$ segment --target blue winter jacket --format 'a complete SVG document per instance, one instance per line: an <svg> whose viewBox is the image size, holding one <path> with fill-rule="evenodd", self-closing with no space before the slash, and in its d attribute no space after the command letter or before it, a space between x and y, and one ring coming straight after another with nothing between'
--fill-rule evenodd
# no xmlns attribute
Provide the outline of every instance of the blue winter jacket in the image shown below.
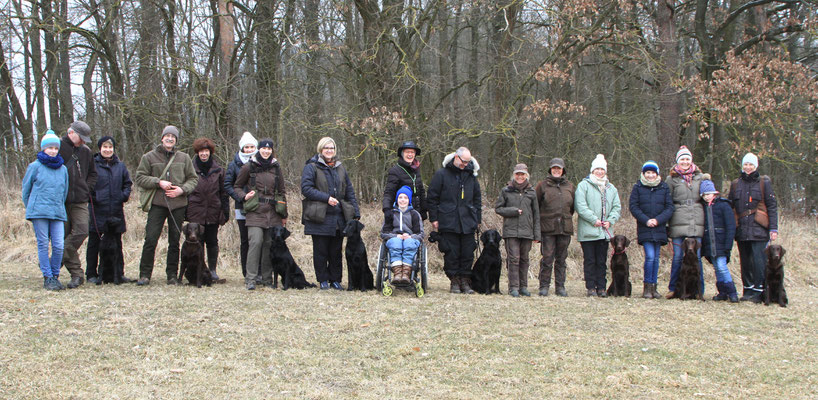
<svg viewBox="0 0 818 400"><path fill-rule="evenodd" d="M47 219L67 221L65 205L68 193L68 171L64 165L57 169L53 169L46 166L39 161L33 161L27 168L22 185L22 198L26 211L26 220L39 219Z"/></svg>
<svg viewBox="0 0 818 400"><path fill-rule="evenodd" d="M233 160L228 166L224 180L224 188L228 195L234 199L235 205L235 209L239 210L243 210L243 198L236 193L234 187L234 183L241 169L244 164L241 159L238 152L236 153Z"/></svg>
<svg viewBox="0 0 818 400"><path fill-rule="evenodd" d="M715 257L726 256L729 263L734 238L736 233L736 226L734 213L729 200L719 197L709 206L705 204L704 208L705 212L705 231L702 240L702 244L701 255L713 264Z"/></svg>
<svg viewBox="0 0 818 400"><path fill-rule="evenodd" d="M656 186L652 187L644 185L640 180L633 187L629 200L629 209L631 213L637 221L637 227L638 243L641 245L647 242L657 242L663 245L668 243L667 227L667 223L672 216L675 209L669 187L665 182L661 182ZM658 223L656 227L648 227L647 222L651 219L656 219Z"/></svg>
<svg viewBox="0 0 818 400"><path fill-rule="evenodd" d="M130 197L133 184L125 164L114 155L110 161L105 160L99 153L94 156L94 161L97 173L97 179L95 187L92 193L93 201L89 215L89 231L94 232L106 232L106 222L112 217L119 220L113 228L115 232L121 233L126 231L125 219L123 205Z"/></svg>

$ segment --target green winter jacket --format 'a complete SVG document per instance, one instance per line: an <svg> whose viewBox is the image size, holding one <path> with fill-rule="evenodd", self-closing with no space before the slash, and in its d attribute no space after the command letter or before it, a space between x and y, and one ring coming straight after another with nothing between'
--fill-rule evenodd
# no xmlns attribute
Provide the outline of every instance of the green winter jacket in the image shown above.
<svg viewBox="0 0 818 400"><path fill-rule="evenodd" d="M574 207L578 215L577 228L577 240L581 242L586 241L591 241L603 239L607 240L611 239L614 234L614 225L620 217L621 207L618 191L612 184L607 183L606 190L605 214L603 217L602 208L602 193L597 186L586 177L579 184L576 190ZM611 227L607 229L607 233L602 227L595 227L594 222L598 220L607 221L611 223Z"/></svg>
<svg viewBox="0 0 818 400"><path fill-rule="evenodd" d="M185 153L176 150L169 152L160 145L153 150L142 156L133 180L143 190L157 189L152 204L173 210L187 206L190 193L196 188L198 181L198 176L195 171L191 158ZM160 179L169 181L183 190L184 195L174 198L168 198L159 186ZM177 153L165 176L159 177L173 153Z"/></svg>
<svg viewBox="0 0 818 400"><path fill-rule="evenodd" d="M539 209L535 191L530 185L522 192L516 189L510 184L501 190L500 194L495 204L495 212L503 218L502 238L516 238L536 240L541 240ZM522 215L517 211L522 210Z"/></svg>

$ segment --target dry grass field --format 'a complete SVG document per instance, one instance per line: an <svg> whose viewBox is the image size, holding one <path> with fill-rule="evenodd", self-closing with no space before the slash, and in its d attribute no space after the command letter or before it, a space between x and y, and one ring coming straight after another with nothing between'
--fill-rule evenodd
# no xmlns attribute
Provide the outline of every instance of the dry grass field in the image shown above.
<svg viewBox="0 0 818 400"><path fill-rule="evenodd" d="M437 250L431 250L431 290L423 299L402 291L387 299L376 293L263 290L244 291L238 262L236 225L231 221L222 232L221 274L229 282L209 288L172 287L164 285L164 246L160 242L153 282L149 287L102 285L55 293L44 292L36 263L36 245L30 225L24 220L18 189L4 184L0 196L0 399L90 398L225 398L248 399L287 398L673 398L818 398L818 249L818 225L815 218L782 218L780 242L788 249L786 260L789 307L641 299L641 249L633 244L629 252L636 298L599 299L583 297L580 247L572 243L569 265L569 298L450 295ZM145 216L129 203L126 243L126 275L136 277ZM309 279L313 280L310 240L302 235L297 201L292 201L290 246ZM373 270L381 212L372 206L365 209L366 239ZM633 219L626 217L616 230L634 238ZM707 299L713 295L713 271L706 263ZM660 287L667 284L669 259L662 258ZM489 227L499 226L499 219L487 209L484 222ZM737 254L730 267L738 280ZM537 279L530 279L530 289L536 289Z"/></svg>

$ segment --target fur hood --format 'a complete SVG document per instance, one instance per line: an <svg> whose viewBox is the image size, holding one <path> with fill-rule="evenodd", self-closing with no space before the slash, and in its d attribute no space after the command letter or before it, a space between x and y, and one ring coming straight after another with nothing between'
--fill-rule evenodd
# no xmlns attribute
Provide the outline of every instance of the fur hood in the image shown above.
<svg viewBox="0 0 818 400"><path fill-rule="evenodd" d="M479 169L480 169L479 164L473 156L470 162L465 168L465 170L472 170L474 176L477 177ZM442 163L442 167L446 168L451 162L452 164L456 153L452 152L445 157Z"/></svg>

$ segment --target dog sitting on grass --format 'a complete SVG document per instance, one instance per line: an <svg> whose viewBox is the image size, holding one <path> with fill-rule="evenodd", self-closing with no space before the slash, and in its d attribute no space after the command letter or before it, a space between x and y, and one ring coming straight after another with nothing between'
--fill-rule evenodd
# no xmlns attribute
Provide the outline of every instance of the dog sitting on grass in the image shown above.
<svg viewBox="0 0 818 400"><path fill-rule="evenodd" d="M629 244L629 239L622 235L615 235L611 241L613 248L613 254L611 257L611 282L607 290L608 296L624 296L631 297L632 286L629 280L629 263L627 255L625 252Z"/></svg>
<svg viewBox="0 0 818 400"><path fill-rule="evenodd" d="M185 240L181 248L181 260L178 281L181 285L183 275L188 281L190 285L194 284L200 289L202 285L211 286L213 282L212 276L206 264L204 253L204 245L202 240L205 230L204 226L192 222L184 225L181 232L185 235Z"/></svg>
<svg viewBox="0 0 818 400"><path fill-rule="evenodd" d="M491 229L481 234L480 239L483 244L483 250L473 267L472 272L472 287L476 292L487 294L496 293L501 294L499 281L502 269L502 259L500 249L500 244L502 237L497 230Z"/></svg>
<svg viewBox="0 0 818 400"><path fill-rule="evenodd" d="M682 244L683 258L679 273L679 278L674 296L682 300L693 299L704 300L700 291L698 251L702 245L694 238L686 238Z"/></svg>
<svg viewBox="0 0 818 400"><path fill-rule="evenodd" d="M348 291L356 290L365 291L374 289L374 277L369 266L367 254L365 245L361 237L361 231L365 228L364 224L357 220L350 220L346 224L342 234L347 238L344 252L347 264L348 280Z"/></svg>
<svg viewBox="0 0 818 400"><path fill-rule="evenodd" d="M285 241L291 234L289 230L282 226L277 226L272 228L272 239L270 251L271 261L273 269L273 288L277 288L279 275L281 277L283 291L291 288L298 289L304 289L310 287L316 287L316 285L307 281L303 271L296 263Z"/></svg>
<svg viewBox="0 0 818 400"><path fill-rule="evenodd" d="M786 293L784 285L784 275L782 258L786 252L782 246L778 245L771 245L764 250L767 256L765 284L763 295L763 300L765 305L770 305L771 302L777 303L781 307L786 307L788 303L788 299Z"/></svg>

